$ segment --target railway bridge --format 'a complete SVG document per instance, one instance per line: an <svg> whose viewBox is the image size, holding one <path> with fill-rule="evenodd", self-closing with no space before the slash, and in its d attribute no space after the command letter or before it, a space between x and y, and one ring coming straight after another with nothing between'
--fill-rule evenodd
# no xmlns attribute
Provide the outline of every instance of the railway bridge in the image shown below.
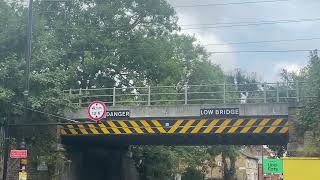
<svg viewBox="0 0 320 180"><path fill-rule="evenodd" d="M130 160L125 155L128 146L133 145L213 145L219 144L230 145L288 145L294 151L297 139L293 124L296 120L296 112L309 97L303 91L305 83L300 82L292 83L235 84L197 85L142 87L133 87L90 89L71 89L64 92L66 96L74 106L79 107L77 111L67 113L68 118L72 119L72 123L63 124L60 129L61 142L73 152L73 162L87 162L75 164L87 164L94 161L97 165L93 167L77 167L79 173L84 168L89 169L96 174L102 170L99 166L103 163L102 156L106 151L102 149L117 149L111 153L119 153L121 166L130 164ZM101 100L106 106L106 113L99 122L91 122L88 112L88 105L94 100ZM81 177L90 178L82 173ZM105 176L97 176L96 180ZM131 174L123 172L119 174ZM125 171L131 168L126 167Z"/></svg>

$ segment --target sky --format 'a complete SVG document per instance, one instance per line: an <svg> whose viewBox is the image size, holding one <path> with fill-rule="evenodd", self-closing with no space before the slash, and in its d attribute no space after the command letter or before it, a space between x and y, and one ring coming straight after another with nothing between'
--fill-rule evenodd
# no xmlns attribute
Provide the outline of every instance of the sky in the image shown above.
<svg viewBox="0 0 320 180"><path fill-rule="evenodd" d="M270 2L266 3L229 5L192 7L180 7L187 5L230 3L254 1L265 1L263 0L168 0L175 8L179 19L178 23L182 26L182 32L196 37L200 44L226 44L224 45L205 46L209 52L215 52L246 51L295 50L299 49L307 50L318 49L320 48L320 15L319 11L320 7L320 0L290 0L278 2ZM220 65L226 73L232 73L236 68L240 68L244 70L248 73L256 72L258 78L263 81L274 82L280 79L280 70L284 68L296 72L300 68L307 65L309 52L287 52L285 53L217 53L211 56L211 61ZM319 18L318 20L305 22L278 24L255 26L232 27L216 28L198 28L204 26L200 24L232 23L243 22L271 21L288 20L311 19L315 19ZM247 44L228 44L232 42L264 41L302 39L308 39L310 38L319 38L315 40L269 43ZM184 26L191 24L193 26Z"/></svg>

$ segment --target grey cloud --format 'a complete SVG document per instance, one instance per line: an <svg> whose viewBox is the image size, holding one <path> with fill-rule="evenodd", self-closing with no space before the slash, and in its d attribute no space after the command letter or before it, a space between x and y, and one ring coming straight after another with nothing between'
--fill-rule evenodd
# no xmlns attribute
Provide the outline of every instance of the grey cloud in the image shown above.
<svg viewBox="0 0 320 180"><path fill-rule="evenodd" d="M272 20L293 19L316 18L320 18L318 11L320 7L318 0L292 0L287 2L267 3L244 5L221 6L188 8L176 8L180 24L211 24L225 22L238 22L249 21ZM320 27L320 20L313 22L307 22L269 25L261 26L235 27L230 28L186 30L182 32L196 35L203 44L214 43L236 42L249 41L269 40L290 39L320 37L320 33L317 32ZM249 72L257 71L258 75L263 79L269 81L274 81L279 78L278 74L280 68L303 66L308 62L308 53L298 53L250 54L220 54L212 56L212 60L222 65L227 72L232 68L239 67ZM304 41L260 44L242 45L216 46L208 46L208 51L230 51L253 50L275 50L298 49L316 49L320 48L320 40ZM203 0L199 1L189 0L171 0L170 3L176 6L195 4L220 3L231 2L242 2L239 0L228 1L218 0Z"/></svg>

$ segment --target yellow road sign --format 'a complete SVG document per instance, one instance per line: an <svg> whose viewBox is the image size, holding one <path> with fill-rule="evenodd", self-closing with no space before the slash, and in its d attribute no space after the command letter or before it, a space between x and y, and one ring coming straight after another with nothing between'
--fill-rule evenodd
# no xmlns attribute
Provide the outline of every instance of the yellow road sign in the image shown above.
<svg viewBox="0 0 320 180"><path fill-rule="evenodd" d="M23 171L21 172L19 172L19 180L27 180L27 172Z"/></svg>

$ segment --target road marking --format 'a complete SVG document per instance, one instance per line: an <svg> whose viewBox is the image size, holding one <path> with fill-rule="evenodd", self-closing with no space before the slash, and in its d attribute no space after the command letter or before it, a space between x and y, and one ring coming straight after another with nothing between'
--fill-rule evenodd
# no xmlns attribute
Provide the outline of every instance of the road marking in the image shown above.
<svg viewBox="0 0 320 180"><path fill-rule="evenodd" d="M124 130L126 132L124 133L131 134L132 132L128 127L124 121L118 121L118 122Z"/></svg>
<svg viewBox="0 0 320 180"><path fill-rule="evenodd" d="M284 127L280 130L280 134L281 132L283 134L288 132L289 128L289 126L288 128L289 124L290 123L286 122L285 127Z"/></svg>
<svg viewBox="0 0 320 180"><path fill-rule="evenodd" d="M225 126L229 126L227 125L231 122L232 118L231 120L230 118L225 120L224 121L220 126L215 132L215 133L219 134L223 132L223 130L227 127Z"/></svg>
<svg viewBox="0 0 320 180"><path fill-rule="evenodd" d="M100 134L96 129L94 125L92 124L88 124L89 127L93 134Z"/></svg>
<svg viewBox="0 0 320 180"><path fill-rule="evenodd" d="M178 128L184 121L185 120L178 120L172 127L168 132L170 134L174 133Z"/></svg>
<svg viewBox="0 0 320 180"><path fill-rule="evenodd" d="M233 125L233 127L227 132L229 133L233 133L238 129L240 125L244 120L245 119L238 119Z"/></svg>
<svg viewBox="0 0 320 180"><path fill-rule="evenodd" d="M206 122L207 120L206 119L202 119L191 132L192 134L196 133L200 132L199 131L203 126Z"/></svg>
<svg viewBox="0 0 320 180"><path fill-rule="evenodd" d="M134 121L129 121L131 125L132 125L134 129L137 133L142 134L144 133L140 128L138 124Z"/></svg>
<svg viewBox="0 0 320 180"><path fill-rule="evenodd" d="M204 131L204 133L210 133L214 127L219 121L219 119L214 119Z"/></svg>
<svg viewBox="0 0 320 180"><path fill-rule="evenodd" d="M150 133L155 133L150 126L145 120L141 120L140 122L141 122L149 134Z"/></svg>
<svg viewBox="0 0 320 180"><path fill-rule="evenodd" d="M100 123L98 124L104 134L110 134L110 132L109 131L103 123Z"/></svg>
<svg viewBox="0 0 320 180"><path fill-rule="evenodd" d="M67 135L67 131L66 133L65 129L62 129L61 127L60 132L62 135Z"/></svg>
<svg viewBox="0 0 320 180"><path fill-rule="evenodd" d="M276 119L272 124L272 127L269 128L266 133L270 133L269 134L274 132L277 127L282 121L284 119L281 118Z"/></svg>
<svg viewBox="0 0 320 180"><path fill-rule="evenodd" d="M181 133L186 133L186 132L191 126L195 121L196 120L189 120L186 124L182 129L180 132Z"/></svg>
<svg viewBox="0 0 320 180"><path fill-rule="evenodd" d="M80 124L78 126L81 133L84 134L88 134L88 133L84 126Z"/></svg>
<svg viewBox="0 0 320 180"><path fill-rule="evenodd" d="M115 124L111 121L107 121L107 122L110 126L112 130L113 130L115 134L121 134L121 133Z"/></svg>
<svg viewBox="0 0 320 180"><path fill-rule="evenodd" d="M254 119L250 119L249 121L241 131L240 133L246 133L250 130L252 126L257 120L256 118Z"/></svg>
<svg viewBox="0 0 320 180"><path fill-rule="evenodd" d="M67 127L68 127L70 132L74 135L77 135L78 133L73 126L74 125L67 125Z"/></svg>
<svg viewBox="0 0 320 180"><path fill-rule="evenodd" d="M268 122L269 122L270 119L268 118L263 119L261 122L260 122L258 126L253 132L254 133L260 133Z"/></svg>
<svg viewBox="0 0 320 180"><path fill-rule="evenodd" d="M166 133L166 132L160 123L156 120L152 120L152 122L156 127L159 131L161 133Z"/></svg>

